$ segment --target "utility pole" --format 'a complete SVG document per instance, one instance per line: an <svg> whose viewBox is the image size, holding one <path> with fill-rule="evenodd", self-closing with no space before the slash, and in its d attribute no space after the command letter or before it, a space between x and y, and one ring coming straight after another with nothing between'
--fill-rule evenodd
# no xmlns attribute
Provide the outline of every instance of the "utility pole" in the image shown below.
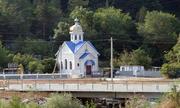
<svg viewBox="0 0 180 108"><path fill-rule="evenodd" d="M111 66L111 81L113 81L113 41L112 36L110 40L111 40L111 64L110 62Z"/></svg>

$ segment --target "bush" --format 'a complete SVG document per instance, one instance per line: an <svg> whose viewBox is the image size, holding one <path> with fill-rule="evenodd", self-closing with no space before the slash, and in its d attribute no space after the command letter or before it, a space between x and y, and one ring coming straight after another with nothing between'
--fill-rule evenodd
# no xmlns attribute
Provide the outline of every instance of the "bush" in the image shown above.
<svg viewBox="0 0 180 108"><path fill-rule="evenodd" d="M4 66L9 62L8 59L9 61L9 57L8 54L9 56L9 52L2 44L0 40L0 65L1 69L2 67L6 67Z"/></svg>
<svg viewBox="0 0 180 108"><path fill-rule="evenodd" d="M180 77L180 63L168 63L170 64L167 63L165 64L163 64L163 65L160 71L161 71L161 74L165 76L167 78L176 78Z"/></svg>
<svg viewBox="0 0 180 108"><path fill-rule="evenodd" d="M72 95L68 94L64 94L56 95L58 94L54 94L51 96L50 97L45 105L45 107L43 108L81 108L81 104L79 100L75 99L72 98Z"/></svg>
<svg viewBox="0 0 180 108"><path fill-rule="evenodd" d="M120 55L117 59L115 59L114 63L116 64L114 65L119 67L121 65L141 65L145 67L146 68L150 67L151 65L152 60L148 54L142 49L138 48L140 49L133 50L133 51L129 53L130 52L125 51L121 54Z"/></svg>
<svg viewBox="0 0 180 108"><path fill-rule="evenodd" d="M44 65L42 65L42 63L40 61L37 60L29 62L28 67L29 71L31 71L33 73L42 73L44 69Z"/></svg>
<svg viewBox="0 0 180 108"><path fill-rule="evenodd" d="M7 108L26 108L26 105L23 103L22 103L20 98L18 97L13 97L11 101L10 100L9 104Z"/></svg>
<svg viewBox="0 0 180 108"><path fill-rule="evenodd" d="M8 108L8 103L6 101L2 100L0 100L0 108Z"/></svg>
<svg viewBox="0 0 180 108"><path fill-rule="evenodd" d="M52 73L55 65L55 60L52 58L46 58L48 59L43 59L42 62L43 66L44 64L44 68L43 72L48 73Z"/></svg>
<svg viewBox="0 0 180 108"><path fill-rule="evenodd" d="M177 86L173 86L171 90L172 91L167 93L163 96L162 97L160 100L159 105L158 103L157 108L180 108L180 91L177 90Z"/></svg>
<svg viewBox="0 0 180 108"><path fill-rule="evenodd" d="M41 108L38 104L31 102L28 104L27 104L26 108Z"/></svg>
<svg viewBox="0 0 180 108"><path fill-rule="evenodd" d="M151 102L148 102L146 98L141 96L134 96L127 101L125 106L127 107L125 108L153 108L150 103Z"/></svg>
<svg viewBox="0 0 180 108"><path fill-rule="evenodd" d="M52 94L48 99L46 103L42 105L41 106L36 103L32 102L28 103L30 102L25 103L23 102L22 101L19 97L13 97L10 101L6 101L0 100L0 108L82 108L82 106L79 100L76 99L71 96L73 95L67 94ZM85 107L88 108L95 108L93 107ZM92 103L91 106L93 105Z"/></svg>
<svg viewBox="0 0 180 108"><path fill-rule="evenodd" d="M28 69L28 66L29 62L37 60L35 58L34 59L32 55L24 54L25 55L18 53L15 55L14 54L13 61L15 63L24 65L23 66L25 71L29 70Z"/></svg>

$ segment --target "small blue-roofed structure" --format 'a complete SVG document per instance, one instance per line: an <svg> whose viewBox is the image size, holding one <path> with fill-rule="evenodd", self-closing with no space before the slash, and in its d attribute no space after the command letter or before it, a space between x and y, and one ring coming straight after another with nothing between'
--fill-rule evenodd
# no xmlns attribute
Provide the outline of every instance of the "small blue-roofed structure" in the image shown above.
<svg viewBox="0 0 180 108"><path fill-rule="evenodd" d="M70 27L70 41L65 41L61 46L56 54L57 58L57 61L59 69L60 74L65 75L66 75L72 78L78 77L83 77L94 74L93 73L93 72L97 72L99 68L98 65L98 58L99 54L95 47L94 46L90 41L83 41L83 36L84 32L83 32L82 28L77 19L76 19L74 25Z"/></svg>

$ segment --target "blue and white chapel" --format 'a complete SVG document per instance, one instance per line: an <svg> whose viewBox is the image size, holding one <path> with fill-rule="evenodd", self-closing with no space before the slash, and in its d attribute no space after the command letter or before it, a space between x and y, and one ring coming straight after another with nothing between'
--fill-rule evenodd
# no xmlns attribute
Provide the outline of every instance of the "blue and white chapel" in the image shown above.
<svg viewBox="0 0 180 108"><path fill-rule="evenodd" d="M84 39L83 35L84 33L78 19L77 18L73 21L75 21L75 24L74 25L70 27L70 41L65 41L61 46L56 54L57 58L58 68L59 66L59 71L61 75L66 75L72 78L84 77L93 74L93 72L97 72L98 70L98 59L99 53L90 41L86 41L82 40Z"/></svg>

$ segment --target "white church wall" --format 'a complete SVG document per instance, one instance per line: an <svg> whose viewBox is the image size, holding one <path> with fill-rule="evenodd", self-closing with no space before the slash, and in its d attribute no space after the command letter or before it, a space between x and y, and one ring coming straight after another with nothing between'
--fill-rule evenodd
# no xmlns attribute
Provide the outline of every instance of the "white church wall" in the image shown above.
<svg viewBox="0 0 180 108"><path fill-rule="evenodd" d="M75 68L74 63L75 65L74 60L74 56L72 52L67 46L68 45L64 45L63 47L62 45L61 54L59 55L58 62L60 66L60 70L61 72L60 73L64 74L68 73L71 74L71 73ZM65 69L65 60L67 60L67 69ZM72 63L72 69L70 69L70 60ZM61 68L61 61L63 65L63 68Z"/></svg>
<svg viewBox="0 0 180 108"><path fill-rule="evenodd" d="M83 72L84 76L86 72L86 66L84 65L87 60L93 60L95 63L96 64L92 66L92 72L94 72L98 71L98 59L97 52L87 43L85 43L81 48L81 50L80 48L76 54L75 61L77 61L80 63L80 67L77 67L78 70L79 68L82 74ZM89 56L89 55L80 61L79 60L79 59L82 55L83 53L84 55L85 50L87 50L93 55Z"/></svg>

